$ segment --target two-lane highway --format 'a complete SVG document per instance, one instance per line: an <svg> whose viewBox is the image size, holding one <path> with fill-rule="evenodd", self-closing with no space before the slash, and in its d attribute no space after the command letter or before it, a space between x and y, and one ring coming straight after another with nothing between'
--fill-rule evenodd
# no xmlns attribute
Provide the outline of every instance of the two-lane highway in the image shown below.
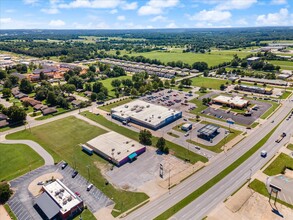
<svg viewBox="0 0 293 220"><path fill-rule="evenodd" d="M176 204L215 176L231 164L240 157L262 139L267 134L280 122L281 122L288 113L292 110L293 104L292 102L284 102L284 103L270 120L269 120L254 132L246 138L225 154L223 153L216 156L214 162L205 167L177 186L171 189L171 194L167 193L157 199L152 201L129 215L124 218L126 219L137 219L148 220L153 219L169 208ZM280 130L292 129L293 123L285 120L280 126L280 128L274 133L272 138L276 138L279 134ZM216 204L220 201L212 202L215 197L208 195L206 200L208 201L203 208L206 214L210 210L209 206L213 207L213 204ZM182 210L188 211L194 209L194 204L188 206ZM246 175L246 180L248 171L242 172L242 176ZM235 185L240 186L237 181L233 181ZM224 185L221 190L227 190ZM178 212L178 216L182 216L181 212ZM188 216L193 216L193 211ZM219 183L215 186L221 187ZM270 122L274 119L274 123ZM230 192L226 192L227 196ZM201 201L198 199L194 201ZM224 182L227 180L226 177ZM199 208L196 209L198 212ZM179 218L180 219L186 219L184 218Z"/></svg>

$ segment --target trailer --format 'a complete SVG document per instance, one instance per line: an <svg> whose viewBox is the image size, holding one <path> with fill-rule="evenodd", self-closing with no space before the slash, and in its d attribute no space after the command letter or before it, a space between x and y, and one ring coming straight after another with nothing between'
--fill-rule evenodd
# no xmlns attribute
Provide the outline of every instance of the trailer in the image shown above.
<svg viewBox="0 0 293 220"><path fill-rule="evenodd" d="M84 144L80 145L82 146L82 151L83 151L90 155L93 155L93 149Z"/></svg>

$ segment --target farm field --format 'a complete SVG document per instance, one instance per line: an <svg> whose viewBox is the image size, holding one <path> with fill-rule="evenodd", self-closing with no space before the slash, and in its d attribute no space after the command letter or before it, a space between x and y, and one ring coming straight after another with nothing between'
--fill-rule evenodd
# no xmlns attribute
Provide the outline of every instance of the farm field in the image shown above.
<svg viewBox="0 0 293 220"><path fill-rule="evenodd" d="M205 77L194 77L196 78L192 78L192 84L193 86L202 87L210 88L219 90L221 85L222 84L226 85L226 82L231 83L231 81L227 80L218 79Z"/></svg>
<svg viewBox="0 0 293 220"><path fill-rule="evenodd" d="M100 128L87 123L74 117L69 117L64 119L59 120L39 126L31 128L31 132L26 130L14 133L7 136L8 139L27 139L36 141L48 151L54 158L55 162L63 160L67 162L73 167L78 170L80 174L87 178L88 174L87 167L88 165L92 168L91 177L91 182L95 185L108 196L112 198L116 204L120 207L122 201L124 205L122 212L123 212L139 204L149 198L146 194L138 192L139 193L121 190L114 188L111 184L105 185L106 180L97 167L99 164L106 165L110 163L95 154L91 156L88 155L81 150L80 143L84 143L97 136L106 133L106 131Z"/></svg>
<svg viewBox="0 0 293 220"><path fill-rule="evenodd" d="M7 181L11 180L26 173L43 165L45 163L44 162L43 158L39 156L36 152L29 147L29 146L21 144L0 144L0 155L2 155L0 158L0 181L6 180Z"/></svg>
<svg viewBox="0 0 293 220"><path fill-rule="evenodd" d="M202 61L207 62L209 66L212 66L217 65L221 63L230 61L233 59L233 55L236 54L241 58L243 58L248 55L252 53L244 51L233 51L229 50L223 51L215 50L208 53L203 54L199 53L182 53L182 50L177 49L173 49L173 50L166 52L168 51L154 51L142 53L137 53L133 52L130 54L125 51L120 51L122 57L125 53L126 54L130 56L143 56L147 58L153 59L157 59L165 63L172 61L176 61L180 60L191 65L195 62ZM108 52L113 54L116 52L114 51L113 51Z"/></svg>
<svg viewBox="0 0 293 220"><path fill-rule="evenodd" d="M280 69L289 70L293 70L293 62L291 61L284 61L274 60L270 60L269 62L275 65L278 65L282 68Z"/></svg>

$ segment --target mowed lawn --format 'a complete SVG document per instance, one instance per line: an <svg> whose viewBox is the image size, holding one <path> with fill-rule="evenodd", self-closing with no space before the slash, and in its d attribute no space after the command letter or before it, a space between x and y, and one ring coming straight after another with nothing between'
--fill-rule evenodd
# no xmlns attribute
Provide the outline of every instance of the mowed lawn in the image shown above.
<svg viewBox="0 0 293 220"><path fill-rule="evenodd" d="M291 169L292 171L293 169L293 158L283 153L281 153L267 168L263 171L264 173L270 176L276 175L282 173L286 167Z"/></svg>
<svg viewBox="0 0 293 220"><path fill-rule="evenodd" d="M293 70L293 62L291 61L286 61L274 60L270 60L269 63L271 63L275 65L277 65L281 67L281 69L288 70Z"/></svg>
<svg viewBox="0 0 293 220"><path fill-rule="evenodd" d="M98 81L101 82L102 82L104 86L108 89L109 96L115 97L115 91L113 86L112 88L111 82L116 79L119 79L121 81L124 79L132 79L132 76L126 75L128 76L122 76L113 78L109 78L104 80Z"/></svg>
<svg viewBox="0 0 293 220"><path fill-rule="evenodd" d="M192 85L195 86L200 87L204 87L219 90L222 83L223 84L225 85L227 81L230 85L231 81L227 80L218 79L207 77L194 77L196 78L192 78Z"/></svg>
<svg viewBox="0 0 293 220"><path fill-rule="evenodd" d="M13 179L41 166L45 163L42 157L38 155L35 151L30 148L29 146L20 144L0 144L0 181L4 181L4 180L8 181Z"/></svg>
<svg viewBox="0 0 293 220"><path fill-rule="evenodd" d="M209 53L202 54L200 53L184 53L180 50L175 49L177 50L165 51L153 51L149 52L139 53L131 52L133 53L128 53L125 51L121 51L121 55L122 57L125 53L129 56L143 56L147 58L153 59L157 59L166 64L167 62L176 61L182 61L191 65L195 62L202 61L206 62L210 66L214 66L224 62L228 62L232 60L233 59L233 55L236 54L241 58L243 58L248 55L252 53L244 51L228 51L230 50L224 51L214 50ZM115 53L115 51L111 51L110 53Z"/></svg>
<svg viewBox="0 0 293 220"><path fill-rule="evenodd" d="M104 167L109 163L97 155L95 154L91 156L88 155L81 150L80 143L84 143L99 135L106 133L106 131L98 127L89 124L72 116L32 128L31 131L26 130L14 133L7 136L8 139L27 139L36 141L48 151L54 158L55 162L59 162L61 160L65 160L74 168L78 170L80 174L86 178L88 178L88 173L87 166L90 166L90 172L91 182L101 190L109 197L113 199L117 206L120 207L122 202L124 204L122 211L123 212L139 204L148 198L147 194L126 191L117 189L110 184L106 185L106 180L101 173L97 166L102 164Z"/></svg>

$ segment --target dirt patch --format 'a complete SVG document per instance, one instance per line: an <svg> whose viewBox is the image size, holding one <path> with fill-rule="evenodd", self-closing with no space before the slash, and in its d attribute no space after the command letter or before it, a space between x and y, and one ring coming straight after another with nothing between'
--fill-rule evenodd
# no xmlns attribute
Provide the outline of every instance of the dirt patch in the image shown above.
<svg viewBox="0 0 293 220"><path fill-rule="evenodd" d="M3 220L11 220L10 216L9 215L4 207L5 206L0 205L0 219Z"/></svg>
<svg viewBox="0 0 293 220"><path fill-rule="evenodd" d="M37 178L30 183L28 187L28 190L33 194L31 195L36 196L40 194L42 187L42 185L39 185L36 183L41 182L46 182L48 180L53 179L51 178L58 179L63 179L63 177L60 173L54 172L53 173L49 173L41 176Z"/></svg>
<svg viewBox="0 0 293 220"><path fill-rule="evenodd" d="M110 206L101 208L100 210L92 214L96 217L97 220L105 220L105 219L109 220L113 220L115 219L112 215L111 213L114 207L114 205L112 205Z"/></svg>
<svg viewBox="0 0 293 220"><path fill-rule="evenodd" d="M250 220L250 219L257 220L270 220L289 219L293 219L293 214L292 209L280 204L276 204L280 214L283 215L283 218L279 216L272 212L272 208L268 201L268 198L255 192L253 194L237 212L233 212L229 209L227 207L224 203L219 204L208 216L207 220L220 220L225 219Z"/></svg>
<svg viewBox="0 0 293 220"><path fill-rule="evenodd" d="M285 171L285 175L284 173L285 176L293 179L293 170L287 169Z"/></svg>
<svg viewBox="0 0 293 220"><path fill-rule="evenodd" d="M169 173L165 173L165 177L163 181L162 180L158 182L159 186L160 186L165 189L169 189L168 188L170 184L170 188L171 187L178 184L183 180L200 169L204 166L204 163L199 161L193 165L189 164L190 163L185 163L185 165L177 166L176 164L168 163L166 164L167 168L166 170L169 170L170 168L170 179L169 177Z"/></svg>
<svg viewBox="0 0 293 220"><path fill-rule="evenodd" d="M228 199L225 204L226 204L226 207L234 213L240 210L241 208L249 198L253 195L253 191L246 185L240 189L236 194Z"/></svg>

